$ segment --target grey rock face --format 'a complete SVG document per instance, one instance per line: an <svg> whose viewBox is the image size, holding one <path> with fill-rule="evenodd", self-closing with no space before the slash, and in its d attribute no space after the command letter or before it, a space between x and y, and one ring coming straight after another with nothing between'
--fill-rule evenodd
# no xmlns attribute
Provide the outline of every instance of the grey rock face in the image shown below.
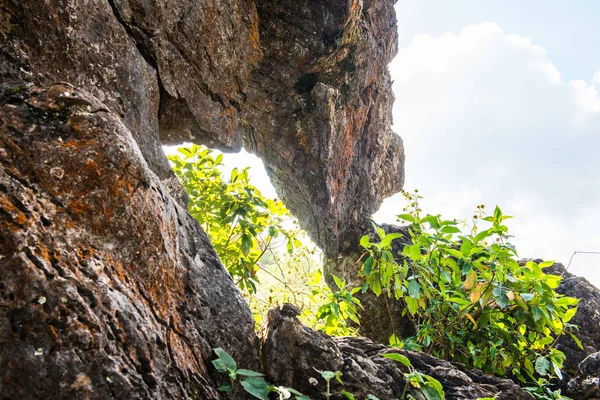
<svg viewBox="0 0 600 400"><path fill-rule="evenodd" d="M600 353L594 353L586 357L579 365L579 370L580 374L570 381L568 382L567 389L570 395L575 399L597 399L600 395Z"/></svg>
<svg viewBox="0 0 600 400"><path fill-rule="evenodd" d="M224 378L211 367L212 347L222 347L248 368L259 369L258 344L250 311L214 252L207 237L192 217L169 197L159 180L149 169L128 128L93 96L70 85L6 88L0 99L0 291L0 385L3 398L79 398L182 398L219 399L216 389Z"/></svg>
<svg viewBox="0 0 600 400"><path fill-rule="evenodd" d="M494 397L507 400L534 399L531 395L525 392L510 380L488 376L476 371L467 371L456 365L439 360L422 353L394 349L374 343L366 338L332 338L320 332L313 331L305 326L294 316L287 315L279 309L271 309L268 316L268 325L262 333L262 359L264 371L269 379L276 384L294 387L314 399L321 399L326 388L316 369L342 372L343 386L332 380L331 392L346 390L361 399L371 393L381 399L399 399L405 388L404 373L408 372L407 368L395 361L382 357L384 353L395 352L406 356L417 371L430 375L440 381L445 391L446 399L476 399L482 397ZM417 390L408 385L407 392L419 400L424 396ZM320 382L315 385L310 383L312 377Z"/></svg>
<svg viewBox="0 0 600 400"><path fill-rule="evenodd" d="M577 313L570 322L578 326L579 328L576 334L583 346L583 350L579 348L575 342L569 337L565 336L559 341L558 348L564 352L567 356L566 369L571 373L578 370L578 364L586 358L589 354L594 353L600 350L600 289L597 288L584 278L576 276L568 272L564 266L560 263L556 263L551 267L547 268L544 272L562 276L562 280L557 290L557 292L580 300Z"/></svg>
<svg viewBox="0 0 600 400"><path fill-rule="evenodd" d="M356 252L359 237L369 228L369 216L375 212L384 198L400 190L404 181L404 153L401 139L390 130L393 98L387 66L396 53L397 35L393 1L341 0L304 2L292 0L257 0L256 4L259 18L260 39L264 57L257 69L250 77L247 100L244 112L244 146L262 158L274 185L287 206L299 220L302 226L324 250L329 259L336 260L340 253Z"/></svg>
<svg viewBox="0 0 600 400"><path fill-rule="evenodd" d="M600 290L584 278L576 276L568 272L562 264L556 263L550 267L546 268L544 272L562 276L562 280L556 291L562 294L580 299L577 313L570 322L579 327L575 334L581 342L583 349L580 348L570 336L563 336L559 341L557 347L567 355L564 365L565 378L558 384L568 395L576 399L585 399L598 398L600 394L598 352L600 348Z"/></svg>

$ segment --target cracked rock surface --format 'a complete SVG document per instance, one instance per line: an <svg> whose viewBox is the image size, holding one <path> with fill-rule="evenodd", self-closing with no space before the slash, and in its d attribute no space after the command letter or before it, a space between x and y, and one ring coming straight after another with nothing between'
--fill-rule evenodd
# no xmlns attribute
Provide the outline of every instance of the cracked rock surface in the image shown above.
<svg viewBox="0 0 600 400"><path fill-rule="evenodd" d="M43 87L4 87L0 102L0 363L0 391L3 399L120 398L182 398L219 399L216 389L224 378L211 367L212 347L222 347L247 368L259 369L258 348L252 315L214 252L207 237L192 217L168 196L157 177L150 171L128 129L93 96L66 84Z"/></svg>
<svg viewBox="0 0 600 400"><path fill-rule="evenodd" d="M188 141L237 152L242 146L261 157L280 196L326 254L326 271L350 280L356 278L358 238L370 229L369 218L384 198L400 190L404 181L404 151L401 139L391 131L392 92L387 66L397 49L394 0L0 0L0 366L0 394L3 399L48 398L219 399L225 396L215 389L225 382L210 364L213 347L223 347L244 368L260 370L259 345L250 311L218 259L205 233L185 210L187 199L160 146ZM384 399L394 398L402 384L402 370L379 356L386 348L364 339L332 339L302 327L292 315L274 313L261 357L268 375L281 384L295 384L318 397L317 388L304 387L312 366L343 371L350 389L359 394L368 390ZM487 377L421 354L405 352L416 368L441 380L449 398L474 398L499 392L503 398L527 398L508 381ZM598 290L568 274L559 290L584 300L574 322L581 324L585 351L580 352L567 340L561 343L575 366L592 351L598 351ZM363 316L363 331L375 340L385 341L391 329L381 303L372 298ZM398 320L397 332L415 329ZM248 398L238 387L230 398Z"/></svg>
<svg viewBox="0 0 600 400"><path fill-rule="evenodd" d="M361 337L349 337L333 338L304 326L296 317L285 312L285 304L282 309L277 308L269 311L267 328L262 332L262 359L266 375L275 384L291 386L315 399L325 398L322 394L326 389L324 381L314 369L342 372L343 386L332 379L331 392L347 391L362 399L371 394L383 399L395 399L400 398L405 388L404 375L409 370L396 361L381 357L385 353L395 352L406 356L417 371L436 378L444 388L446 399L475 399L485 397L494 397L499 400L533 400L531 395L509 380L485 375L478 371L463 370L461 366L437 359L422 353L389 348ZM409 386L406 391L417 399L424 399L422 393ZM320 382L315 385L309 383L312 377ZM336 400L343 396L334 396Z"/></svg>

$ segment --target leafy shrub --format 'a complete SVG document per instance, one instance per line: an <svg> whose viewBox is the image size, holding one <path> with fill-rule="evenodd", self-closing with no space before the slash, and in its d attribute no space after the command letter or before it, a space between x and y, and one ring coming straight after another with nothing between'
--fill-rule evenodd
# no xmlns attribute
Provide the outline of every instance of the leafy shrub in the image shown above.
<svg viewBox="0 0 600 400"><path fill-rule="evenodd" d="M225 181L219 169L222 164L222 153L213 158L211 150L201 146L193 145L189 147L178 148L180 155L169 156L173 169L183 186L189 198L189 212L204 228L220 258L237 284L244 290L256 292L256 274L258 270L258 260L264 255L276 238L284 237L289 252L293 251L294 247L301 245L294 230L283 228L283 221L291 216L281 201L265 199L257 188L249 183L248 167L240 171L234 168L229 179Z"/></svg>
<svg viewBox="0 0 600 400"><path fill-rule="evenodd" d="M301 240L309 242L304 233L298 229L286 229L284 222L292 217L282 202L264 198L258 189L250 184L249 168L232 170L230 178L226 181L221 173L223 155L214 156L211 150L201 146L193 145L178 149L179 155L169 156L174 172L181 182L189 198L189 212L202 226L209 236L217 253L236 283L243 291L259 327L268 309L288 302L302 306L301 318L307 325L334 335L352 335L356 333L345 321L351 319L357 322L356 311L357 300L353 298L343 282L338 280L340 287L332 291L323 281L319 263L312 259L318 252L312 244L304 245ZM282 244L285 248L284 252L278 251ZM259 276L264 283L257 285Z"/></svg>
<svg viewBox="0 0 600 400"><path fill-rule="evenodd" d="M553 262L538 264L531 261L522 266L516 261L517 251L509 241L508 229L504 222L507 218L497 206L492 215L486 216L483 205L478 207L471 226L461 229L461 224L455 220L444 220L438 215L423 215L418 202L421 197L416 193L405 193L411 206L399 218L410 223L410 243L404 247L401 254L393 254L392 241L400 236L395 233L387 234L380 228L376 228L380 242L371 242L367 235L360 242L368 251L362 270L366 282L364 288L369 288L378 295L385 294L403 303L405 315L413 321L418 330L417 336L400 341L394 335L390 341L425 351L439 358L461 362L469 368L476 368L492 374L513 376L523 381L536 378L536 373L543 377L560 376L565 355L554 347L558 338L566 332L570 334L573 327L568 321L575 315L578 300L557 294L554 290L562 279L558 276L545 274L542 269ZM479 224L488 224L484 230Z"/></svg>

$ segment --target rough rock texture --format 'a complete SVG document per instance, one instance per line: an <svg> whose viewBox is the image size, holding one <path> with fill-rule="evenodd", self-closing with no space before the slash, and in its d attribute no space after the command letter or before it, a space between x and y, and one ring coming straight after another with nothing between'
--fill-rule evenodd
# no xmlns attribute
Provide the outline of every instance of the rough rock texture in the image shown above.
<svg viewBox="0 0 600 400"><path fill-rule="evenodd" d="M365 338L333 338L304 326L296 317L292 308L285 305L281 309L277 308L269 311L267 328L262 333L262 359L265 373L272 382L293 387L315 399L324 398L325 384L322 378L316 386L309 383L309 378L320 378L315 369L342 372L343 386L332 380L332 393L344 389L361 399L368 394L372 394L382 399L391 399L400 398L405 386L403 373L408 372L407 368L395 361L384 358L382 354L396 352L409 358L414 369L438 379L445 389L446 399L476 399L482 397L494 397L499 400L533 399L531 395L523 391L510 380L488 376L476 371L467 371L456 365L433 358L423 353L399 350L376 344ZM409 387L410 393L418 399L424 398L419 392Z"/></svg>
<svg viewBox="0 0 600 400"><path fill-rule="evenodd" d="M279 194L327 255L327 272L355 278L358 238L369 230L369 218L384 198L402 188L404 155L401 139L390 131L393 99L387 67L397 48L393 0L47 0L0 0L0 366L0 393L3 398L220 398L215 389L224 378L211 367L212 348L222 346L245 368L259 369L258 343L250 311L217 258L205 234L180 205L187 201L165 158L160 144L190 141L235 152L243 145L263 158ZM323 389L305 386L313 367L344 371L348 390L392 399L402 388L402 372L395 363L378 356L388 350L365 339L332 339L302 327L294 317L273 312L262 357L270 377L316 394ZM470 398L499 394L499 398L528 398L510 381L483 376L417 353L405 352L416 368L441 380L449 398ZM585 355L568 342L560 343L580 360L591 350L598 350L598 291L581 280L568 278L561 286L567 294L585 299L575 321L588 331ZM384 342L391 331L384 314L370 311L362 326L371 337ZM384 310L381 303L364 301L370 310ZM396 332L413 329L398 320Z"/></svg>
<svg viewBox="0 0 600 400"><path fill-rule="evenodd" d="M263 158L279 194L330 259L356 250L357 239L368 227L368 218L386 197L400 190L404 180L404 156L401 138L391 132L392 93L387 65L396 52L397 38L393 0L332 0L328 1L262 0L204 0L200 2L185 0L61 0L41 2L37 0L0 0L0 81L44 84L65 81L90 92L121 118L133 134L152 170L175 192L180 191L159 144L191 141L222 149L240 150L243 134L246 147Z"/></svg>
<svg viewBox="0 0 600 400"><path fill-rule="evenodd" d="M192 141L227 150L238 150L242 143L264 159L282 197L332 260L340 253L351 252L381 200L401 188L404 177L402 142L390 131L392 98L387 66L396 50L396 29L392 0L278 1L218 0L0 0L1 185L0 190L1 267L0 362L19 359L18 367L3 368L0 374L1 393L11 397L120 397L125 398L214 397L215 377L206 363L211 347L222 346L244 366L257 367L257 348L250 313L224 271L202 231L172 199L184 204L186 199L163 154L161 144Z"/></svg>
<svg viewBox="0 0 600 400"><path fill-rule="evenodd" d="M92 95L65 84L40 87L2 87L0 102L0 363L0 391L3 399L114 398L183 398L220 399L215 389L223 378L211 368L212 348L222 346L247 368L259 369L258 346L252 315L215 254L207 237L196 222L168 196L157 177L150 171L128 129Z"/></svg>
<svg viewBox="0 0 600 400"><path fill-rule="evenodd" d="M400 190L404 181L404 153L401 139L390 130L393 98L387 66L397 51L397 32L392 0L331 0L327 1L257 0L260 36L264 59L250 78L247 101L244 111L244 146L262 158L273 183L281 197L316 243L322 247L327 257L335 260L342 253L354 253L358 246L358 238L369 228L369 218L384 198Z"/></svg>
<svg viewBox="0 0 600 400"><path fill-rule="evenodd" d="M201 2L174 0L109 0L115 15L136 43L140 52L157 71L161 97L158 117L162 142L178 144L184 141L193 141L217 148L239 150L242 144L241 134L238 129L239 113L245 98L248 75L261 59L261 51L259 47L258 16L253 2L232 0L205 0Z"/></svg>
<svg viewBox="0 0 600 400"><path fill-rule="evenodd" d="M577 372L579 363L590 354L600 351L600 290L584 278L576 276L568 272L564 266L560 263L555 263L554 265L544 270L544 272L562 276L562 280L557 290L557 292L580 300L577 313L569 323L578 325L579 329L576 334L583 346L583 350L579 348L575 342L568 336L562 337L558 344L558 348L568 356L565 364L565 368L570 375ZM543 260L535 260L539 263Z"/></svg>
<svg viewBox="0 0 600 400"><path fill-rule="evenodd" d="M596 399L600 398L600 353L594 353L585 358L579 365L579 375L575 378L568 382L567 391L574 400L585 399Z"/></svg>
<svg viewBox="0 0 600 400"><path fill-rule="evenodd" d="M564 367L565 375L559 386L571 396L575 398L595 398L600 397L599 381L600 372L590 367L590 365L598 365L590 362L598 359L596 352L600 351L600 290L584 278L570 274L561 263L556 263L550 267L545 269L544 272L562 276L562 280L556 291L562 294L580 299L577 313L570 322L580 327L575 334L580 339L583 349L580 349L570 336L564 336L559 340L557 348L564 352L566 356ZM539 258L536 262L542 262ZM594 357L590 356L595 353Z"/></svg>
<svg viewBox="0 0 600 400"><path fill-rule="evenodd" d="M150 167L183 202L182 190L167 162L160 143L178 143L191 140L222 149L240 150L242 141L238 127L239 113L245 94L248 73L261 58L258 39L258 21L254 4L249 1L223 0L206 0L199 3L186 0L155 1L145 0L65 0L50 1L26 0L0 0L0 82L30 82L41 84L68 82L93 94L130 129Z"/></svg>

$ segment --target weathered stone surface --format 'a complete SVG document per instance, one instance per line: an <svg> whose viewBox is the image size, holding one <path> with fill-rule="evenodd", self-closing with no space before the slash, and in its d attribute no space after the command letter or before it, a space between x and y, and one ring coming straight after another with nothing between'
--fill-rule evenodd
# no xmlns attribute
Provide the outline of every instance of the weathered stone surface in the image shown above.
<svg viewBox="0 0 600 400"><path fill-rule="evenodd" d="M147 63L137 49L134 42L115 17L108 0L89 0L85 1L65 0L52 1L20 0L0 0L0 20L6 22L0 25L0 83L31 82L38 84L49 84L62 81L87 90L102 102L107 108L120 117L133 134L149 165L163 180L172 174L161 148L156 132L158 125L157 114L159 103L159 89L155 70Z"/></svg>
<svg viewBox="0 0 600 400"><path fill-rule="evenodd" d="M557 348L564 352L566 356L563 371L564 378L559 384L560 388L574 398L595 398L600 395L599 383L600 373L591 370L590 365L597 365L591 362L598 359L596 352L600 350L600 290L584 278L573 275L560 263L556 263L545 269L544 272L562 276L562 280L556 292L579 299L580 299L577 312L570 322L580 327L575 333L581 342L583 349L580 348L570 336L563 336L557 344ZM539 258L536 262L543 262Z"/></svg>
<svg viewBox="0 0 600 400"><path fill-rule="evenodd" d="M369 216L375 212L384 198L400 190L404 181L404 153L401 139L390 130L393 98L387 66L397 50L397 33L392 0L340 0L303 2L294 0L257 0L260 36L264 59L250 78L247 101L244 110L244 146L262 158L273 183L282 199L315 241L322 247L328 258L335 260L340 253L356 252L359 237L369 228Z"/></svg>
<svg viewBox="0 0 600 400"><path fill-rule="evenodd" d="M109 0L116 16L133 38L141 52L158 73L161 92L159 118L162 143L178 144L184 141L192 141L216 148L239 151L243 143L238 129L239 113L245 100L248 75L261 59L262 55L259 45L258 16L253 2L232 0L206 0L199 2L180 0Z"/></svg>
<svg viewBox="0 0 600 400"><path fill-rule="evenodd" d="M583 349L580 349L574 341L568 335L561 338L557 347L567 355L567 359L565 363L565 368L570 375L578 372L578 366L589 354L600 351L600 290L584 278L576 276L568 272L564 266L560 263L555 263L554 265L544 270L544 272L562 276L562 280L556 292L575 298L580 299L577 312L570 323L577 325L580 329L575 333L582 343ZM536 260L536 262L542 262L542 260Z"/></svg>
<svg viewBox="0 0 600 400"><path fill-rule="evenodd" d="M222 346L244 367L259 370L258 347L249 310L216 257L204 232L167 192L186 202L162 151L160 143L194 142L236 151L241 144L262 157L280 195L327 255L327 272L355 279L358 238L370 229L368 218L384 198L401 189L404 178L402 141L390 131L392 96L387 66L396 51L396 29L392 0L275 1L271 0L165 0L0 0L0 337L0 393L7 398L220 398L215 389L223 378L211 368L211 347ZM262 355L267 373L279 383L294 385L317 396L322 389L306 385L315 368L343 371L347 389L360 395L371 391L382 399L395 398L404 387L400 367L379 355L390 350L362 338L332 339L301 326L293 316L273 313ZM418 353L403 352L417 369L441 380L449 399L488 396L515 399L528 397L509 381L488 377ZM566 339L559 343L575 365L598 346L598 290L571 275L560 285L566 294L584 299L573 322L582 325L584 353ZM380 298L366 304L362 330L377 341L386 342L392 329ZM397 334L414 328L400 320L394 323Z"/></svg>
<svg viewBox="0 0 600 400"><path fill-rule="evenodd" d="M593 353L586 357L579 365L579 375L570 381L568 382L567 389L568 393L574 400L585 399L596 399L600 397L600 353Z"/></svg>
<svg viewBox="0 0 600 400"><path fill-rule="evenodd" d="M320 332L313 331L302 324L293 314L287 313L284 306L283 310L277 308L269 311L267 328L262 333L262 359L265 373L272 382L293 387L315 399L324 398L325 385L322 378L316 386L309 383L309 378L319 378L319 374L314 369L342 372L343 386L332 380L332 392L338 392L343 389L362 399L368 394L372 394L382 399L399 399L405 389L404 374L409 370L397 362L384 358L382 354L396 352L408 357L415 369L436 378L444 387L446 399L476 399L480 397L493 397L506 400L529 399L534 398L509 380L488 376L476 371L467 371L456 365L433 358L423 353L399 350L376 344L365 338L332 338ZM408 392L418 399L423 399L422 394L408 386Z"/></svg>
<svg viewBox="0 0 600 400"><path fill-rule="evenodd" d="M62 84L40 87L3 87L0 103L0 369L0 391L2 398L25 399L98 398L148 399L181 398L219 399L216 389L224 378L211 367L212 348L219 346L231 353L240 364L252 369L259 369L258 346L252 315L215 254L206 235L187 212L175 204L147 165L127 128L94 97L70 85Z"/></svg>
<svg viewBox="0 0 600 400"><path fill-rule="evenodd" d="M70 83L92 93L130 129L150 167L184 204L186 197L169 166L160 142L171 144L192 141L227 150L240 150L242 143L241 134L238 128L238 115L245 97L248 73L262 59L259 46L258 17L252 1L221 0L207 0L200 3L183 0L156 1L145 0L59 0L50 2L34 0L0 0L0 83L31 82L42 85L61 81Z"/></svg>
<svg viewBox="0 0 600 400"><path fill-rule="evenodd" d="M64 81L91 92L121 119L133 134L149 165L182 204L186 201L159 145L191 141L226 150L240 150L243 132L246 147L263 158L279 194L332 261L341 253L354 253L358 237L369 227L368 218L386 197L400 190L404 181L402 140L390 130L393 98L387 66L397 49L396 24L392 0L278 1L190 0L59 0L51 2L0 0L0 78L3 83L30 82L40 85Z"/></svg>

